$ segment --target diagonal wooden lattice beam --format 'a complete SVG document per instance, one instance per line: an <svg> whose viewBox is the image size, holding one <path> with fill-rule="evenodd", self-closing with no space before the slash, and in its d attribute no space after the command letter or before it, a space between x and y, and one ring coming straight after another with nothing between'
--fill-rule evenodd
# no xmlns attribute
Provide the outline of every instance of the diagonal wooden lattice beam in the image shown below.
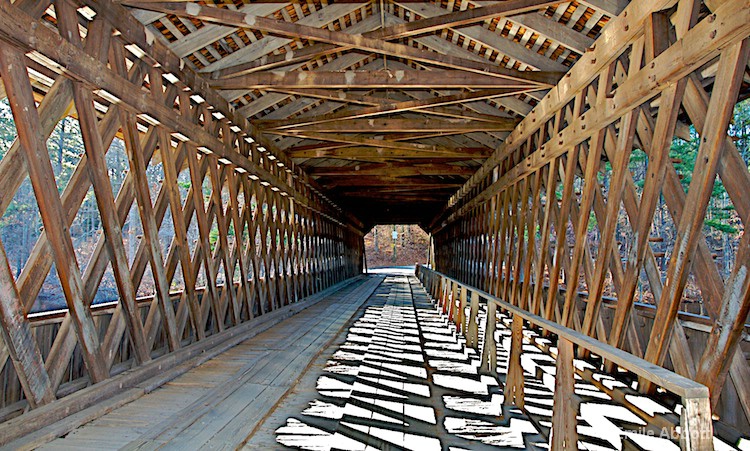
<svg viewBox="0 0 750 451"><path fill-rule="evenodd" d="M379 70L375 71L366 71L326 72L320 71L260 72L211 82L213 88L225 90L249 89L319 89L323 88L344 89L379 89L390 88L394 89L475 88L493 89L506 88L511 95L523 92L534 86L527 83L509 79L501 79L483 74L468 74L464 71L446 70L423 71L419 70L402 70L390 71ZM519 91L513 93L514 88Z"/></svg>
<svg viewBox="0 0 750 451"><path fill-rule="evenodd" d="M143 3L141 7L186 17L193 17L204 21L260 30L265 32L281 34L293 38L302 38L339 45L343 45L390 56L401 57L451 68L525 81L533 84L550 86L556 82L562 74L528 71L522 72L499 68L496 66L405 46L367 37L326 30L255 16L237 11L196 5Z"/></svg>
<svg viewBox="0 0 750 451"><path fill-rule="evenodd" d="M140 364L150 360L150 354L147 348L143 327L136 304L136 290L130 277L129 267L119 219L116 214L114 197L105 159L104 142L99 130L91 92L79 83L75 83L73 87L75 104L79 119L85 149L89 164L89 174L98 205L104 233L108 246L116 281L126 315L128 328L133 344L137 361ZM55 6L61 32L71 37L73 44L81 45L77 28L78 23L75 11L65 1L58 1ZM108 47L109 40L103 38L103 46ZM108 36L110 29L106 26L104 36Z"/></svg>
<svg viewBox="0 0 750 451"><path fill-rule="evenodd" d="M29 322L25 314L4 247L0 243L0 332L26 397L32 407L36 407L51 402L56 398L51 385L48 373L44 367L41 353L33 335Z"/></svg>
<svg viewBox="0 0 750 451"><path fill-rule="evenodd" d="M45 143L41 139L39 116L35 104L31 86L27 77L24 53L3 44L0 48L0 69L16 121L19 140L25 152L26 163L39 206L40 212L55 260L56 267L69 309L73 317L76 333L92 380L97 382L108 378L108 372L104 365L98 334L95 328L91 314L84 302L83 284L80 269L74 257L75 253L70 236L67 232L66 221L57 189L53 172Z"/></svg>

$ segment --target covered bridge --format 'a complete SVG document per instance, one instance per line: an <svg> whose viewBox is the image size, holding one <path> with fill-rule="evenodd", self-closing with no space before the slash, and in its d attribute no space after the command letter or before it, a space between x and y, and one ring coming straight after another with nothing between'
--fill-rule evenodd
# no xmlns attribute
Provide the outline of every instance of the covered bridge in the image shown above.
<svg viewBox="0 0 750 451"><path fill-rule="evenodd" d="M750 273L750 170L749 0L290 0L0 0L0 446L16 449L198 448L407 449L750 449ZM429 258L413 271L364 273L364 235L377 224L419 224L430 236Z"/></svg>

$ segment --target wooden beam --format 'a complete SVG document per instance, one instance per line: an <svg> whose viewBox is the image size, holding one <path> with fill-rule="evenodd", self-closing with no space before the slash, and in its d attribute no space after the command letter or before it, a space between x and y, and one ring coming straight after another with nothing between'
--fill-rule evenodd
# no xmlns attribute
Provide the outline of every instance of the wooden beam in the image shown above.
<svg viewBox="0 0 750 451"><path fill-rule="evenodd" d="M523 45L489 30L481 25L477 24L458 28L452 28L451 30L467 39L471 39L489 48L518 61L523 64L544 71L566 71L567 67L562 64ZM428 2L418 6L411 4L400 4L397 0L393 3L421 17L433 18L441 16L446 10L436 4ZM502 58L498 58L497 64L502 62Z"/></svg>
<svg viewBox="0 0 750 451"><path fill-rule="evenodd" d="M582 55L594 44L594 39L590 38L583 33L573 29L544 15L534 12L515 15L509 18L513 22L518 23L527 28L538 32L542 35L549 38Z"/></svg>
<svg viewBox="0 0 750 451"><path fill-rule="evenodd" d="M219 55L217 60L210 63L201 70L204 72L214 72L249 61L263 59L282 49L289 50L296 39L277 33L263 33L261 38L251 42L247 45L223 56ZM362 9L362 4L332 2L328 4L322 4L317 11L312 6L309 15L299 14L295 24L319 29L331 27L336 21L343 20L351 14L355 14ZM379 25L379 17L363 15L363 21L355 22L343 30L344 33L355 34L372 30L371 25ZM294 64L299 62L290 61L286 64ZM232 27L236 31L240 31L236 28Z"/></svg>
<svg viewBox="0 0 750 451"><path fill-rule="evenodd" d="M402 70L391 71L387 70L339 72L311 71L276 71L258 72L231 78L212 81L211 86L219 90L286 89L381 89L390 88L394 89L471 88L484 88L488 89L507 88L507 94L517 94L536 86L510 79L504 79L483 74L468 73L460 70L433 70L429 71L417 70L406 71Z"/></svg>
<svg viewBox="0 0 750 451"><path fill-rule="evenodd" d="M492 17L515 14L525 11L538 9L554 3L542 0L512 0L484 7L470 9L454 13L449 13L425 19L401 23L362 34L362 36L386 41L421 34L426 34L432 31L448 27L477 23ZM266 55L259 59L218 70L212 73L212 78L221 78L240 75L251 72L270 69L299 62L311 60L335 53L344 51L350 48L346 46L342 47L334 44L315 44L304 48L291 50L279 55ZM564 26L559 26L565 30L557 33L571 33L582 36L582 34L575 32ZM568 37L568 41L574 41Z"/></svg>
<svg viewBox="0 0 750 451"><path fill-rule="evenodd" d="M67 223L60 199L46 144L42 139L42 133L39 118L27 73L24 53L3 42L0 46L0 72L7 91L9 101L15 120L19 141L23 149L29 175L39 206L40 214L55 259L56 267L68 307L72 315L75 329L88 372L93 382L98 382L108 378L108 373L102 357L98 334L90 311L84 303L84 292L80 269L75 258L76 254L68 230Z"/></svg>
<svg viewBox="0 0 750 451"><path fill-rule="evenodd" d="M520 120L505 118L497 118L494 123L457 119L399 119L385 118L383 119L358 119L314 124L291 130L303 133L313 132L326 133L416 133L492 131L511 131ZM263 131L273 133L272 129Z"/></svg>
<svg viewBox="0 0 750 451"><path fill-rule="evenodd" d="M210 77L216 79L234 76L252 72L270 70L281 66L285 70L290 71L299 69L305 65L307 61L322 58L332 54L341 52L342 48L332 44L321 44L309 43L310 45L297 49L290 49L285 47L285 52L277 55L272 53L275 46L269 48L265 45L255 53L249 54L243 49L234 53L240 54L242 58L234 58L230 55L208 66L206 71L213 71ZM381 18L374 16L369 16L344 29L345 33L366 35L382 26ZM341 56L347 58L354 58L358 56L363 59L370 56L364 52L356 53L347 53ZM336 58L335 60L316 69L322 69L340 59ZM231 65L221 63L228 58L233 60ZM263 39L254 45L265 44ZM219 66L223 68L216 70L213 66ZM307 20L300 19L299 24ZM320 25L320 21L316 24Z"/></svg>
<svg viewBox="0 0 750 451"><path fill-rule="evenodd" d="M617 16L628 6L628 0L582 0L581 3L588 6L592 8L603 12L612 17Z"/></svg>
<svg viewBox="0 0 750 451"><path fill-rule="evenodd" d="M268 121L257 121L259 125L265 128L288 128L321 123L345 119L353 119L370 117L445 106L464 102L468 100L484 100L507 95L507 90L484 90L472 92L465 92L446 96L442 96L421 100L414 100L394 103L375 107L364 108L354 111L347 111L311 117L288 120Z"/></svg>
<svg viewBox="0 0 750 451"><path fill-rule="evenodd" d="M228 120L250 134L256 139L261 140L254 127L217 92L210 88L206 79L192 70L159 39L151 39L152 34L122 6L109 0L81 0L112 24L117 24L118 29L128 41L136 45L146 53L144 59L153 65L157 65L177 76L187 87L204 98L206 102L225 115ZM3 13L15 18L9 21L4 17L0 19L5 25L0 29L17 37L24 35L19 39L9 38L25 48L38 47L29 41L40 43L38 50L69 69L71 65L79 69L88 63L78 62L76 57L64 56L54 44L58 39L53 31L37 29L28 18L7 8L2 8ZM358 220L332 205L331 201L314 190L315 184L286 157L284 153L269 143L261 143L274 152L280 161L295 174L296 184L288 192L301 204L337 221L350 222L358 228ZM137 95L117 95L121 91L108 84L112 81L105 73L100 73L101 80L91 81L89 71L78 72L77 76L94 85L109 85L109 91L123 99L127 98L132 101ZM266 175L254 174L263 179L269 174L257 164L250 164L250 169L236 162L232 154L226 158L251 173L266 172ZM288 185L278 177L274 176L275 182L269 182L280 188ZM172 126L171 120L160 121L167 126ZM138 111L154 111L154 108L146 107ZM312 197L301 196L302 190L306 192ZM178 126L173 129L179 132L183 127Z"/></svg>
<svg viewBox="0 0 750 451"><path fill-rule="evenodd" d="M92 86L96 86L114 95L122 101L122 106L131 110L141 112L145 111L164 126L189 138L194 142L208 148L220 158L225 158L235 165L288 193L302 205L317 211L332 218L341 218L341 212L313 193L312 199L302 195L299 189L290 185L288 181L276 175L238 152L227 152L222 142L215 136L208 133L190 120L174 114L174 109L158 103L149 95L109 69L60 37L57 33L46 27L37 27L33 19L22 13L11 5L0 3L0 39L11 42L26 49L34 49L56 62L69 74ZM236 116L214 98L219 96L201 78L202 86L194 88L208 101L210 96L211 105L228 115ZM276 157L285 160L286 167L294 168L294 164L279 151ZM242 123L250 132L255 130L246 121L235 118L234 123ZM137 41L145 48L151 49L144 36ZM307 180L305 175L298 175L298 179L307 185L315 182ZM193 73L193 78L189 81L196 81L197 76ZM169 55L164 55L165 61L169 59ZM357 223L354 218L349 218L353 223ZM152 46L157 47L156 40Z"/></svg>
<svg viewBox="0 0 750 451"><path fill-rule="evenodd" d="M661 10L673 4L673 0L662 0L651 2L633 2L629 7L629 13L625 16L614 18L611 25L604 29L598 45L587 56L589 64L576 64L566 75L558 89L550 91L533 111L529 113L508 139L483 166L455 195L440 215L430 223L433 228L445 217L461 198L471 191L473 187L487 176L489 172L544 125L582 90L591 83L600 72L619 56L621 48L631 41L642 30L644 22L652 12Z"/></svg>
<svg viewBox="0 0 750 451"><path fill-rule="evenodd" d="M307 97L333 101L371 106L383 105L391 103L388 99L374 96L354 94L345 90L334 91L329 89L284 88L270 87L267 91L277 92L302 97Z"/></svg>
<svg viewBox="0 0 750 451"><path fill-rule="evenodd" d="M573 119L571 124L560 132L560 137L546 142L538 151L531 154L520 164L509 170L487 189L448 215L448 222L472 205L487 199L519 179L542 167L551 159L562 154L570 147L587 139L590 134L617 119L630 109L635 108L649 98L667 89L671 81L686 76L720 48L732 42L735 37L748 34L750 27L745 19L750 17L750 7L737 8L735 4L725 4L716 12L723 18L717 34L712 34L711 29L715 28L713 19L705 19L692 28L680 42L691 42L698 45L688 45L674 44L652 62L647 70L642 70L619 86L613 97L607 99L582 115ZM544 99L538 107L518 125L503 144L455 195L441 214L432 221L433 230L446 213L454 210L459 200L467 193L469 188L487 175L488 171L510 155L541 126L549 121L553 112L546 110L550 103L555 103L560 100L556 95ZM673 61L682 61L677 72L664 69L672 66ZM576 78L584 76L573 67L571 74L576 73ZM630 6L646 7L641 3L634 3ZM587 74L584 79L591 81L593 75ZM608 27L607 30L621 30L617 27ZM562 104L554 111L560 111Z"/></svg>
<svg viewBox="0 0 750 451"><path fill-rule="evenodd" d="M203 250L203 263L207 285L207 289L205 293L209 298L211 308L214 320L214 328L219 332L223 331L225 327L225 319L216 282L216 273L217 265L214 265L211 257L210 230L209 214L206 210L203 195L198 195L193 198L200 243ZM190 179L193 186L203 186L205 176L201 174L200 163L207 161L207 156L202 154L200 162L198 159L198 151L194 146L189 145L187 151ZM203 320L207 321L209 315L203 315Z"/></svg>
<svg viewBox="0 0 750 451"><path fill-rule="evenodd" d="M45 368L40 351L23 308L4 247L0 244L0 329L5 347L14 365L15 370L29 404L33 408L51 402L55 400L48 373Z"/></svg>
<svg viewBox="0 0 750 451"><path fill-rule="evenodd" d="M196 285L196 280L190 254L190 248L187 235L187 224L183 218L182 201L178 186L178 175L175 165L176 159L170 142L170 138L166 130L159 129L159 149L163 164L164 180L163 189L166 191L175 233L173 246L180 262L184 283L184 290L194 331L199 340L205 338L204 321L195 289Z"/></svg>
<svg viewBox="0 0 750 451"><path fill-rule="evenodd" d="M280 34L295 39L303 38L321 42L347 46L376 53L458 69L525 81L531 84L553 86L563 73L548 72L518 71L501 68L495 65L450 56L371 38L343 33L260 17L232 10L196 5L166 4L146 3L138 6L148 9L190 18L195 18L203 21L259 30L264 32Z"/></svg>
<svg viewBox="0 0 750 451"><path fill-rule="evenodd" d="M151 360L150 351L147 345L139 310L136 304L136 294L137 290L130 275L130 269L123 239L122 227L116 213L115 201L108 172L102 136L99 133L93 101L90 93L81 84L75 83L74 90L77 110L86 153L89 163L89 171L101 219L103 229L110 252L112 267L123 307L130 337L133 342L136 361L140 364Z"/></svg>
<svg viewBox="0 0 750 451"><path fill-rule="evenodd" d="M163 255L159 235L159 229L153 209L146 171L148 164L144 157L135 118L132 114L122 110L120 114L120 119L127 156L134 179L133 187L138 206L138 210L142 225L144 242L147 250L149 263L151 268L155 284L156 296L163 320L168 346L171 351L181 348L180 339L177 330L175 314L169 295L169 284L166 277Z"/></svg>
<svg viewBox="0 0 750 451"><path fill-rule="evenodd" d="M449 194L445 193L440 195L424 195L419 192L415 193L404 192L400 193L385 193L378 191L377 199L373 199L372 190L365 192L350 192L338 193L339 198L347 199L348 198L353 198L357 199L362 198L367 199L367 203L380 204L394 204L403 207L405 203L411 204L414 203L431 203L438 204L442 203Z"/></svg>
<svg viewBox="0 0 750 451"><path fill-rule="evenodd" d="M318 180L323 186L329 189L341 186L368 187L372 187L383 186L388 187L396 183L402 188L409 188L414 186L445 187L455 187L461 185L462 180L442 180L418 178L404 178L376 176L349 176L347 177L339 177L323 180Z"/></svg>
<svg viewBox="0 0 750 451"><path fill-rule="evenodd" d="M382 185L363 187L355 185L349 186L343 186L337 187L336 194L348 194L360 192L367 193L372 193L374 189L379 193L411 193L419 191L423 194L432 193L436 191L443 190L447 195L453 189L452 187L437 183L430 184L414 185L408 187L397 185Z"/></svg>
<svg viewBox="0 0 750 451"><path fill-rule="evenodd" d="M471 175L474 171L472 167L445 164L429 163L425 164L403 163L387 163L385 164L370 164L340 167L327 167L316 166L306 168L306 172L312 176L338 177L353 176L386 175L390 177L428 176L447 175Z"/></svg>
<svg viewBox="0 0 750 451"><path fill-rule="evenodd" d="M370 155L362 155L362 150L357 150L354 148L349 147L353 153L351 157L346 155L330 157L322 157L332 160L361 163L405 163L419 161L414 158L401 158L397 156L393 157L385 156L381 156L374 153ZM460 157L456 156L450 157L430 157L425 163L447 164L451 163L471 161L480 164L483 159L478 157L472 158ZM296 160L306 160L299 164L304 165L308 162L315 162L319 160L315 157L311 158L307 158L301 157Z"/></svg>
<svg viewBox="0 0 750 451"><path fill-rule="evenodd" d="M534 0L508 0L502 2L498 2L491 5L454 12L421 19L385 28L378 31L373 37L379 39L396 39L421 34L425 34L448 28L460 27L481 22L500 16L508 16L537 10L560 2L558 1Z"/></svg>
<svg viewBox="0 0 750 451"><path fill-rule="evenodd" d="M748 268L750 264L750 234L743 234L739 244L739 251L732 271L727 281L723 299L715 321L706 343L696 374L696 381L704 384L709 387L712 407L717 405L728 373L733 360L733 356L738 349L738 342L745 328L745 323L750 311L750 278L748 274Z"/></svg>
<svg viewBox="0 0 750 451"><path fill-rule="evenodd" d="M703 225L705 212L713 187L726 136L727 127L730 120L747 63L748 55L748 42L742 41L733 44L722 52L719 62L719 68L714 86L714 94L709 102L707 114L708 119L704 127L694 172L697 176L691 181L686 200L686 207L680 217L674 247L680 251L672 253L663 292L659 304L644 359L660 365L665 356L672 326L676 316L698 243L697 239ZM644 391L652 388L651 384L645 384Z"/></svg>
<svg viewBox="0 0 750 451"><path fill-rule="evenodd" d="M114 196L106 162L103 137L99 132L97 114L94 107L92 93L80 83L74 83L73 91L84 147L88 160L88 171L94 191L103 229L109 251L116 283L126 317L126 321L135 353L136 363L141 364L151 359L138 309L136 303L136 288L130 275L130 269L122 236L122 228L116 213ZM69 36L73 44L81 48L77 14L73 6L65 1L57 1L56 6L58 25L62 35ZM110 26L100 22L100 26L105 28L99 33L99 44L104 49L109 49ZM105 50L99 52L104 55Z"/></svg>
<svg viewBox="0 0 750 451"><path fill-rule="evenodd" d="M237 31L235 27L212 24L207 24L199 29L169 44L169 48L179 57L183 58L196 52L219 40L228 36ZM239 11L253 14L257 16L268 16L273 14L284 7L284 2L272 3L274 4L253 2L242 6Z"/></svg>
<svg viewBox="0 0 750 451"><path fill-rule="evenodd" d="M652 220L661 192L669 162L667 148L671 145L675 121L680 108L680 101L684 92L684 83L678 83L663 93L649 154L649 163L648 172L641 197L637 218L633 225L638 237L631 248L631 254L635 257L628 260L622 289L619 298L624 300L618 302L609 341L614 346L620 346L625 336L625 327L627 323L627 315L632 304L639 275L649 249L648 238ZM585 324L591 324L591 315L587 310Z"/></svg>
<svg viewBox="0 0 750 451"><path fill-rule="evenodd" d="M468 157L480 155L485 155L491 151L491 149L483 148L444 148L436 146L424 144L399 142L353 136L330 134L321 134L320 133L300 133L299 136L310 139L348 144L378 148L403 150L409 152L421 152L428 155L464 154ZM287 153L293 155L292 151Z"/></svg>

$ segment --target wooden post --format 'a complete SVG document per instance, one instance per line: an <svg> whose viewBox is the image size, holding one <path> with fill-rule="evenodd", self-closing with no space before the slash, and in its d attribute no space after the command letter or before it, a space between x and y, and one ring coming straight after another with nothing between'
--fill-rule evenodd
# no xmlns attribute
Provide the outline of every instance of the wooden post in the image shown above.
<svg viewBox="0 0 750 451"><path fill-rule="evenodd" d="M464 284L460 288L459 300L456 304L456 311L453 317L455 323L457 327L457 332L465 335L466 331L465 318L465 310L467 299L467 288Z"/></svg>
<svg viewBox="0 0 750 451"><path fill-rule="evenodd" d="M702 398L698 399L683 399L683 411L680 416L681 432L679 441L681 449L687 451L713 451L714 447L713 421L711 417L711 404L709 398Z"/></svg>
<svg viewBox="0 0 750 451"><path fill-rule="evenodd" d="M468 324L468 331L466 335L467 339L467 345L472 347L476 350L479 350L478 333L478 324L477 319L479 308L479 296L476 291L472 291L470 299L470 312Z"/></svg>
<svg viewBox="0 0 750 451"><path fill-rule="evenodd" d="M456 310L456 305L458 301L458 283L454 282L451 282L451 288L449 296L449 303L444 304L444 309L443 313L448 314L448 321L455 321L455 317L454 314Z"/></svg>
<svg viewBox="0 0 750 451"><path fill-rule="evenodd" d="M507 405L514 405L519 408L524 408L524 378L523 369L521 365L521 358L523 343L523 319L517 315L512 315L511 340L511 347L508 365L508 370L504 390L504 403Z"/></svg>
<svg viewBox="0 0 750 451"><path fill-rule="evenodd" d="M487 305L487 312L485 332L480 371L495 376L497 375L497 346L494 335L495 335L497 318L496 317L496 309L497 305L492 300L488 300Z"/></svg>
<svg viewBox="0 0 750 451"><path fill-rule="evenodd" d="M554 451L573 450L578 450L577 418L578 408L578 400L574 393L575 385L573 358L574 360L573 343L563 338L558 338L558 351L556 369L552 424L550 441L551 445L550 449Z"/></svg>

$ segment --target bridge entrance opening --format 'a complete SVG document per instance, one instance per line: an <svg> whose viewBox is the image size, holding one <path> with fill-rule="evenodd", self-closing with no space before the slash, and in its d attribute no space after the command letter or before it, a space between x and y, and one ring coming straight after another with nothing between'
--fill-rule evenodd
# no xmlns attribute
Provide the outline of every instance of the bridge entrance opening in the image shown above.
<svg viewBox="0 0 750 451"><path fill-rule="evenodd" d="M366 268L370 269L391 266L412 266L426 263L429 258L429 248L430 240L429 235L417 224L381 224L373 227L364 237Z"/></svg>

